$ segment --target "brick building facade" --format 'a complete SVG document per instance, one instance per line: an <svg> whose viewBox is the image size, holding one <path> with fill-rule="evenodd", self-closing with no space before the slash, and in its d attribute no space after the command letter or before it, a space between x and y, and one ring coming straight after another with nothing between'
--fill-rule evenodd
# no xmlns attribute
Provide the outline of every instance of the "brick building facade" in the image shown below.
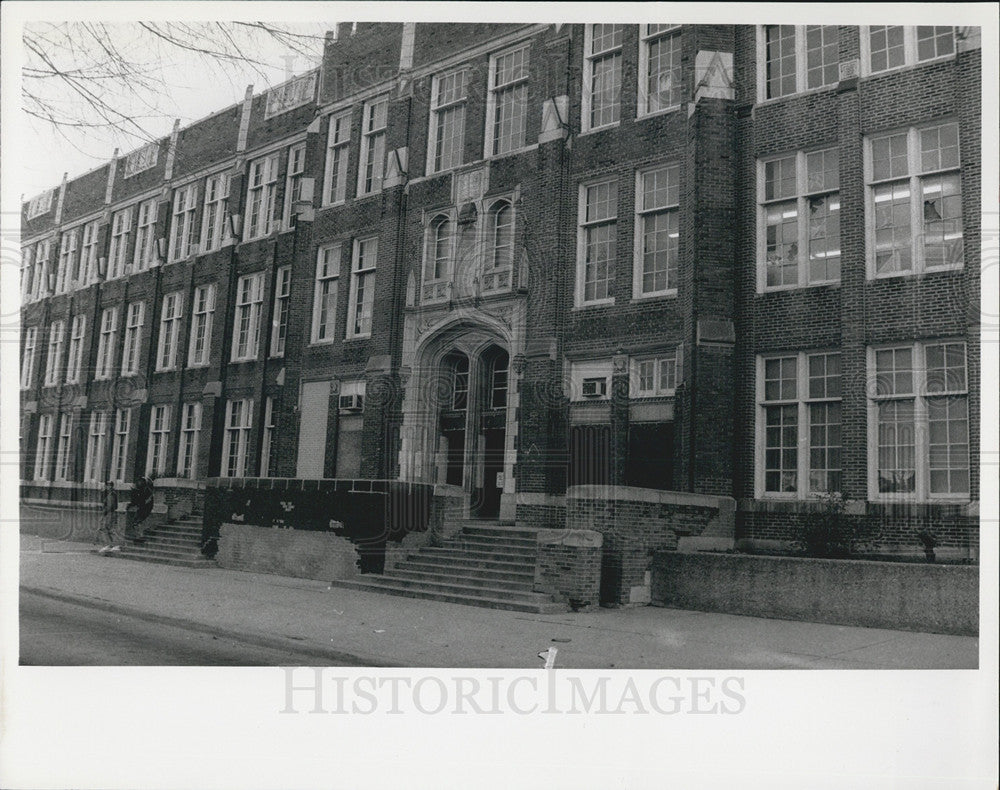
<svg viewBox="0 0 1000 790"><path fill-rule="evenodd" d="M818 493L840 491L852 509L881 523L886 543L914 545L916 530L932 527L945 545L967 548L978 544L980 164L980 52L976 29L832 26L425 24L344 25L328 38L321 68L227 109L31 199L23 208L21 429L23 498L53 500L91 498L104 479L246 477L405 479L461 487L467 514L560 527L570 486L607 484L735 497L738 538L791 539Z"/></svg>

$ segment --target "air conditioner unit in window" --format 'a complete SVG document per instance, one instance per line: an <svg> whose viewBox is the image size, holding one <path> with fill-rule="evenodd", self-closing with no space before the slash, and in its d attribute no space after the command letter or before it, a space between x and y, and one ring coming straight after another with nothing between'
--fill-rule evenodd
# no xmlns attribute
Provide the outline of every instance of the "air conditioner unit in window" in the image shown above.
<svg viewBox="0 0 1000 790"><path fill-rule="evenodd" d="M606 378L585 378L582 383L582 395L586 398L593 398L602 397L607 394L607 382Z"/></svg>
<svg viewBox="0 0 1000 790"><path fill-rule="evenodd" d="M361 411L363 408L363 396L360 394L352 394L348 395L341 395L339 399L339 408L348 411Z"/></svg>

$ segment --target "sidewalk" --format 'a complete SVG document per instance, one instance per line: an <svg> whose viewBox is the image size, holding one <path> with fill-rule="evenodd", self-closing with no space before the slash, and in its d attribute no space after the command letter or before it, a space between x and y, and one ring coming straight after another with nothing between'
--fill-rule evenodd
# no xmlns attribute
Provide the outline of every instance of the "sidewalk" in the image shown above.
<svg viewBox="0 0 1000 790"><path fill-rule="evenodd" d="M977 638L775 620L650 607L552 615L536 615L332 588L322 582L218 569L189 569L109 558L93 553L93 545L52 540L21 534L20 588L141 617L233 637L248 642L327 657L331 663L379 666L541 668L538 653L552 646L558 647L557 666L569 668L724 669L919 669L974 668L979 664Z"/></svg>

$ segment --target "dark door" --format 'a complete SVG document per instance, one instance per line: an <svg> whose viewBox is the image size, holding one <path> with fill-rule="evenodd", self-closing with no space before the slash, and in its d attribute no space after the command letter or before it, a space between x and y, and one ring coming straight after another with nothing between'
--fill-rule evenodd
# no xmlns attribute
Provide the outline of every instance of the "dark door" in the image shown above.
<svg viewBox="0 0 1000 790"><path fill-rule="evenodd" d="M464 468L465 430L453 430L443 431L448 444L447 457L446 483L452 485L463 486Z"/></svg>
<svg viewBox="0 0 1000 790"><path fill-rule="evenodd" d="M568 485L604 485L610 483L610 427L606 425L577 425L572 427L570 435L570 466L568 472Z"/></svg>
<svg viewBox="0 0 1000 790"><path fill-rule="evenodd" d="M505 431L501 429L486 429L484 433L484 469L483 486L478 513L481 518L493 518L499 514L500 506L500 500L503 486Z"/></svg>
<svg viewBox="0 0 1000 790"><path fill-rule="evenodd" d="M626 485L653 489L670 490L673 486L673 468L674 446L673 423L668 422L660 423L634 423L629 426L629 442L626 466Z"/></svg>

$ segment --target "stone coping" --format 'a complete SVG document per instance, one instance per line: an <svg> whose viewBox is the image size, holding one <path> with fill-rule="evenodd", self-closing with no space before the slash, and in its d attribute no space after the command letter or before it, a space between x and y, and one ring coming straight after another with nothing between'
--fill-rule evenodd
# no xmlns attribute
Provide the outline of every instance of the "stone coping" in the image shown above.
<svg viewBox="0 0 1000 790"><path fill-rule="evenodd" d="M958 516L979 517L979 501L961 502L943 500L934 502L875 502L862 499L845 500L846 512L857 515L887 513L897 515L938 515L951 512ZM767 513L797 513L822 512L826 510L826 505L818 499L805 500L741 498L738 502L740 512Z"/></svg>
<svg viewBox="0 0 1000 790"><path fill-rule="evenodd" d="M516 492L516 505L523 505L545 506L558 507L564 507L566 504L566 496L560 495L536 492Z"/></svg>
<svg viewBox="0 0 1000 790"><path fill-rule="evenodd" d="M625 486L585 485L567 488L566 500L594 499L592 500L638 502L685 506L707 507L727 511L735 511L737 501L732 497L642 488Z"/></svg>

